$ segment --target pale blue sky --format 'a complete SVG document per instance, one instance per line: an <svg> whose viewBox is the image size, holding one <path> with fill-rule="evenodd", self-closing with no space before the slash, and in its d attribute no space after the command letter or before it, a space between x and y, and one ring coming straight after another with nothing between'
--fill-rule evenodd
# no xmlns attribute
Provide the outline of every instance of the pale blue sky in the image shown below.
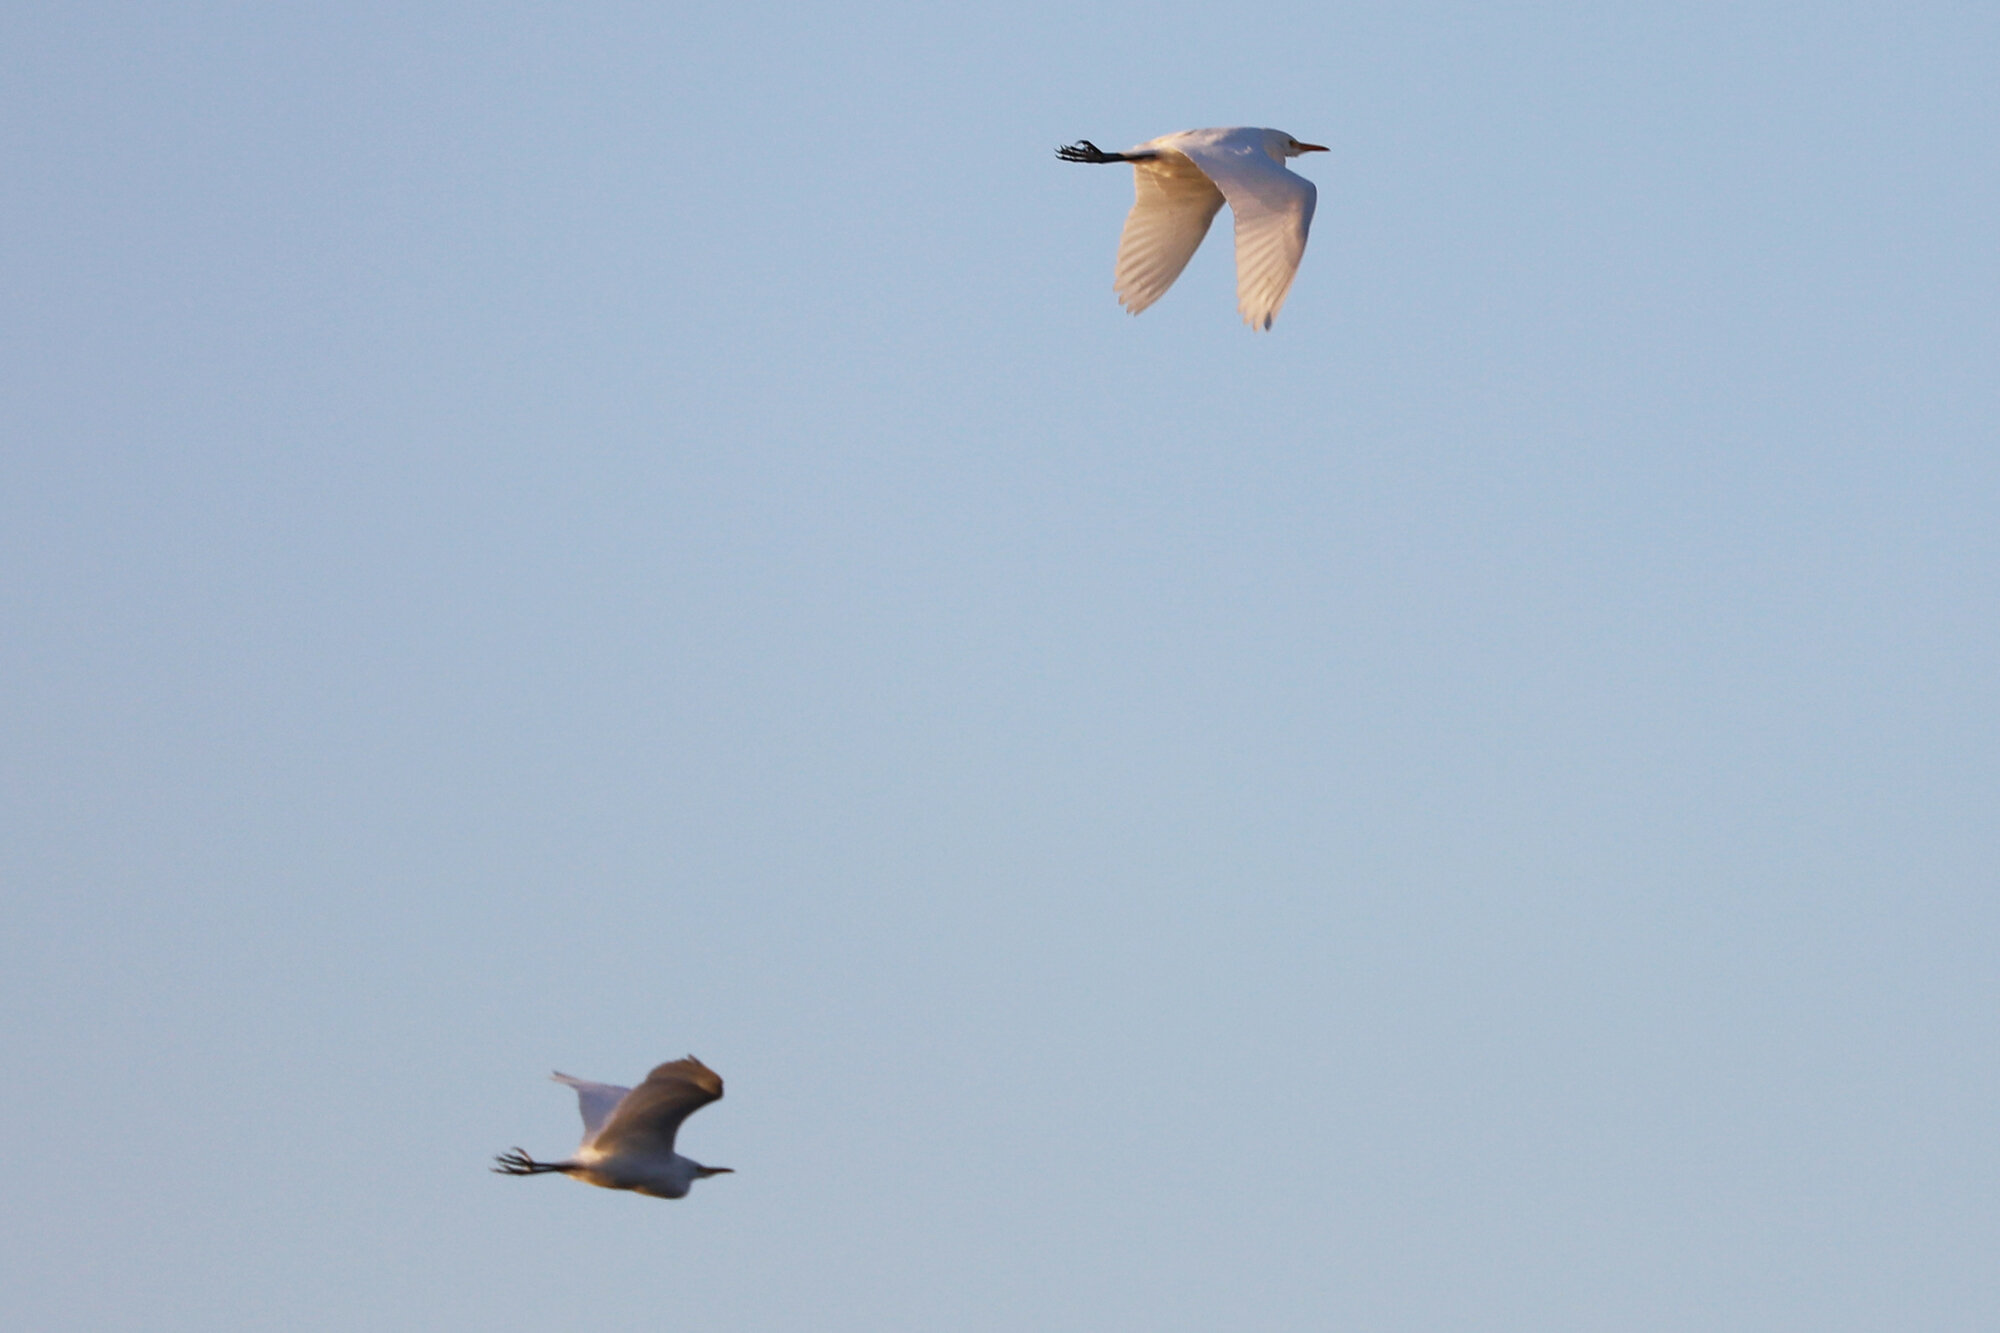
<svg viewBox="0 0 2000 1333"><path fill-rule="evenodd" d="M1555 1330L1982 1330L1998 1326L2000 854L2000 17L1983 5L770 6L57 4L0 13L4 713L0 1281L14 1326L39 1329ZM1129 172L1057 163L1054 146L1247 122L1326 144L1312 247L1273 332L1238 323L1225 230L1139 319L1109 289ZM485 1171L494 1151L572 1147L575 1105L547 1070L621 1082L692 1051L729 1080L683 1147L736 1170L676 1204Z"/></svg>

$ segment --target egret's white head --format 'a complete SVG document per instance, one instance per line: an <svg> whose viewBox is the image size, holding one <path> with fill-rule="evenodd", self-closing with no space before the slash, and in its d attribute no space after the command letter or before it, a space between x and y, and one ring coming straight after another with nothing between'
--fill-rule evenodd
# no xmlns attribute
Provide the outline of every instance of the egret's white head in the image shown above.
<svg viewBox="0 0 2000 1333"><path fill-rule="evenodd" d="M1324 146L1302 142L1290 135L1277 131L1270 131L1266 149L1273 158L1279 160L1317 151L1324 152L1330 150Z"/></svg>

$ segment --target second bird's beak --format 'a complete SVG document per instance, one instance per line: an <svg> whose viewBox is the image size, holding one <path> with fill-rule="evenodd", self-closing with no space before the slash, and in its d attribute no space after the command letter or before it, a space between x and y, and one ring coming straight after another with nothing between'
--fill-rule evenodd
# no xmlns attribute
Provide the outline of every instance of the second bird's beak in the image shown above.
<svg viewBox="0 0 2000 1333"><path fill-rule="evenodd" d="M1330 151L1330 149L1324 146L1311 144L1299 144L1298 148L1301 153L1316 151Z"/></svg>
<svg viewBox="0 0 2000 1333"><path fill-rule="evenodd" d="M725 1174L734 1173L733 1168L703 1167L699 1169L699 1175L703 1177L711 1176L717 1174Z"/></svg>

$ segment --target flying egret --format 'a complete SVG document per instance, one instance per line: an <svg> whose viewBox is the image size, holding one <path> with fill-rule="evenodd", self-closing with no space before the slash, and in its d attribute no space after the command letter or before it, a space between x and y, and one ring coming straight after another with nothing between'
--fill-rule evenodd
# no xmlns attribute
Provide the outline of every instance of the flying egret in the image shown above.
<svg viewBox="0 0 2000 1333"><path fill-rule="evenodd" d="M1269 128L1233 127L1186 131L1155 138L1125 153L1105 153L1087 140L1056 150L1065 162L1134 164L1136 200L1123 229L1113 283L1123 305L1135 315L1159 299L1183 271L1225 201L1234 215L1240 313L1250 326L1268 329L1285 300L1303 253L1316 202L1315 184L1287 169L1285 159L1326 148Z"/></svg>
<svg viewBox="0 0 2000 1333"><path fill-rule="evenodd" d="M561 1162L537 1162L518 1148L496 1157L495 1172L518 1176L559 1172L600 1187L631 1190L655 1197L677 1199L686 1196L694 1179L734 1171L730 1168L704 1166L673 1151L677 1130L689 1115L724 1096L722 1079L692 1055L655 1067L636 1089L586 1081L556 1072L551 1078L576 1090L586 1133L574 1157Z"/></svg>

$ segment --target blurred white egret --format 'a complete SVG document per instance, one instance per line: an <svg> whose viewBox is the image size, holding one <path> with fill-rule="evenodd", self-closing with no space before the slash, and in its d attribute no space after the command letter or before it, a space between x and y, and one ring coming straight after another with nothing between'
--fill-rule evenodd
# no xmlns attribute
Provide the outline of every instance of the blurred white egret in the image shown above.
<svg viewBox="0 0 2000 1333"><path fill-rule="evenodd" d="M704 1166L674 1152L676 1132L687 1116L724 1095L721 1077L691 1056L655 1067L636 1089L585 1081L557 1072L551 1078L576 1090L586 1133L574 1157L560 1162L537 1162L518 1148L497 1157L496 1172L519 1176L559 1172L591 1184L665 1198L684 1198L694 1179L733 1171L729 1168Z"/></svg>
<svg viewBox="0 0 2000 1333"><path fill-rule="evenodd" d="M1134 315L1158 300L1182 272L1225 200L1234 214L1239 308L1247 324L1267 329L1283 304L1304 250L1317 198L1314 183L1287 170L1284 159L1326 149L1269 128L1235 127L1186 131L1156 138L1124 153L1105 153L1087 140L1056 150L1061 160L1088 163L1131 162L1135 167L1136 199L1121 236L1114 283L1122 304Z"/></svg>

